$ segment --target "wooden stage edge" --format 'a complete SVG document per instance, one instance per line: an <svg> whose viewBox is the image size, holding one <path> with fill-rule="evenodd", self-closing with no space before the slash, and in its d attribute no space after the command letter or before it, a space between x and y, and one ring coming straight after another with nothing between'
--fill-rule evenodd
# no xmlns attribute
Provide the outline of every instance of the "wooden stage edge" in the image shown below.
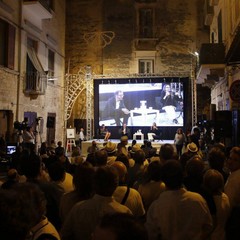
<svg viewBox="0 0 240 240"><path fill-rule="evenodd" d="M90 145L91 147L92 141L95 140L97 144L97 145L100 149L103 148L104 141L102 140L104 139L92 139L92 140L84 141L81 144L81 148L82 156L87 156L87 150ZM168 143L169 144L174 144L174 141L172 140L158 140L153 142L152 141L152 146L158 150L158 152L161 147L161 145ZM108 140L117 144L121 141L118 139L110 139ZM132 139L130 139L129 138L127 147L131 145L132 143ZM142 145L143 143L143 141L141 140L137 140L137 144Z"/></svg>

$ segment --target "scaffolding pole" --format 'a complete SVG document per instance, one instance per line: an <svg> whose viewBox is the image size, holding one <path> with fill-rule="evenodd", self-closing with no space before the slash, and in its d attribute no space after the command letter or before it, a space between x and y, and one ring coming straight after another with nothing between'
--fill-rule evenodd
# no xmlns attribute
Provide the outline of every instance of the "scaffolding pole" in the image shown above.
<svg viewBox="0 0 240 240"><path fill-rule="evenodd" d="M88 140L92 139L93 135L92 120L93 112L92 114L93 106L93 98L92 100L93 92L93 86L92 71L91 66L86 66L85 72L86 88L86 129L86 136L87 140Z"/></svg>
<svg viewBox="0 0 240 240"><path fill-rule="evenodd" d="M197 120L197 94L196 77L195 58L192 57L191 72L191 87L192 103L192 128L195 124L196 126Z"/></svg>

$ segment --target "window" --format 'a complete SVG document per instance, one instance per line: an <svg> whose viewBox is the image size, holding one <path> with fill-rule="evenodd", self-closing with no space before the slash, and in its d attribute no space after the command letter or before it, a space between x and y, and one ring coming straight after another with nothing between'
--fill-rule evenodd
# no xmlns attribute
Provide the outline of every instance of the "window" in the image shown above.
<svg viewBox="0 0 240 240"><path fill-rule="evenodd" d="M7 67L11 69L14 69L14 65L15 47L15 34L16 30L15 27L5 21L1 19L0 20L0 65Z"/></svg>
<svg viewBox="0 0 240 240"><path fill-rule="evenodd" d="M217 19L218 23L218 43L222 43L222 12L220 11Z"/></svg>
<svg viewBox="0 0 240 240"><path fill-rule="evenodd" d="M142 38L152 38L153 36L153 11L152 9L148 9L142 8L140 9L139 10L139 37Z"/></svg>
<svg viewBox="0 0 240 240"><path fill-rule="evenodd" d="M151 60L139 60L139 73L146 74L153 73L153 62L155 61Z"/></svg>
<svg viewBox="0 0 240 240"><path fill-rule="evenodd" d="M49 49L48 52L48 77L53 84L55 82L50 79L54 77L54 64L55 56L53 51Z"/></svg>
<svg viewBox="0 0 240 240"><path fill-rule="evenodd" d="M47 78L40 61L39 60L37 54L37 42L32 39L28 38L27 45L27 55L26 74L26 86L25 91L31 94L44 94L45 92L46 86L46 82Z"/></svg>

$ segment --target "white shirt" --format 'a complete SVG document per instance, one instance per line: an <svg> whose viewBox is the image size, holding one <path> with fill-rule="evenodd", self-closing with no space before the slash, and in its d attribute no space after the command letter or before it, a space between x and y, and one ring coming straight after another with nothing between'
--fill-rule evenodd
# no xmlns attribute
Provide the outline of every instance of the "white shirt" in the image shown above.
<svg viewBox="0 0 240 240"><path fill-rule="evenodd" d="M120 105L120 101L116 101L116 109L119 109Z"/></svg>
<svg viewBox="0 0 240 240"><path fill-rule="evenodd" d="M230 202L231 207L233 207L240 206L240 169L238 169L230 174L225 185L224 190L224 191L228 197Z"/></svg>
<svg viewBox="0 0 240 240"><path fill-rule="evenodd" d="M80 131L80 132L79 136L80 134L79 138L82 140L84 140L85 139L84 132Z"/></svg>
<svg viewBox="0 0 240 240"><path fill-rule="evenodd" d="M26 130L24 130L22 135L23 139L24 142L27 143L33 143L34 145L35 141L35 138L34 133Z"/></svg>
<svg viewBox="0 0 240 240"><path fill-rule="evenodd" d="M182 187L181 189L172 191L171 190L167 190L161 193L158 199L154 201L148 210L147 215L147 219L145 225L147 229L149 237L149 240L158 240L160 235L162 240L201 240L204 233L208 233L212 226L212 219L206 202L201 195L188 191Z"/></svg>
<svg viewBox="0 0 240 240"><path fill-rule="evenodd" d="M65 221L61 230L61 240L66 240L91 239L91 234L97 225L99 221L105 214L118 212L123 213L132 213L126 206L122 205L115 201L113 197L106 197L95 194L93 198L83 201L77 203L71 210Z"/></svg>
<svg viewBox="0 0 240 240"><path fill-rule="evenodd" d="M225 240L225 228L226 222L230 214L230 205L229 200L226 194L224 193L220 194L222 195L216 195L214 196L214 200L216 207L217 212L216 213L216 225L213 232L212 232L210 240Z"/></svg>
<svg viewBox="0 0 240 240"><path fill-rule="evenodd" d="M143 204L141 196L138 191L132 188L130 188L129 194L124 205L128 207L132 212L134 216L139 217L143 216L145 214L145 210ZM113 196L117 202L121 203L121 202L123 199L127 190L127 186L118 186L113 195Z"/></svg>
<svg viewBox="0 0 240 240"><path fill-rule="evenodd" d="M153 201L157 199L162 192L166 190L165 184L161 181L151 181L149 182L144 184L140 184L138 190L138 191L142 197L144 204L146 210L149 210L148 209Z"/></svg>
<svg viewBox="0 0 240 240"><path fill-rule="evenodd" d="M44 216L42 221L41 221L32 228L31 229L30 231L31 235L25 239L28 240L33 240L37 239L43 234L50 234L56 238L56 239L60 240L60 237L57 231L53 225L48 220L45 216Z"/></svg>

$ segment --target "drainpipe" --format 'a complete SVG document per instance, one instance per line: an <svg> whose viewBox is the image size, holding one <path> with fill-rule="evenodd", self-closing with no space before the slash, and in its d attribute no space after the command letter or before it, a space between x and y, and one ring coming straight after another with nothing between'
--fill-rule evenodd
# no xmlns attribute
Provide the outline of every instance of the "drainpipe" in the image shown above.
<svg viewBox="0 0 240 240"><path fill-rule="evenodd" d="M16 121L19 121L19 109L20 95L21 73L22 73L21 68L22 64L21 63L21 52L22 54L21 45L22 39L21 41L22 33L22 10L23 0L19 1L19 26L18 41L18 73L19 71L17 86L16 110Z"/></svg>

